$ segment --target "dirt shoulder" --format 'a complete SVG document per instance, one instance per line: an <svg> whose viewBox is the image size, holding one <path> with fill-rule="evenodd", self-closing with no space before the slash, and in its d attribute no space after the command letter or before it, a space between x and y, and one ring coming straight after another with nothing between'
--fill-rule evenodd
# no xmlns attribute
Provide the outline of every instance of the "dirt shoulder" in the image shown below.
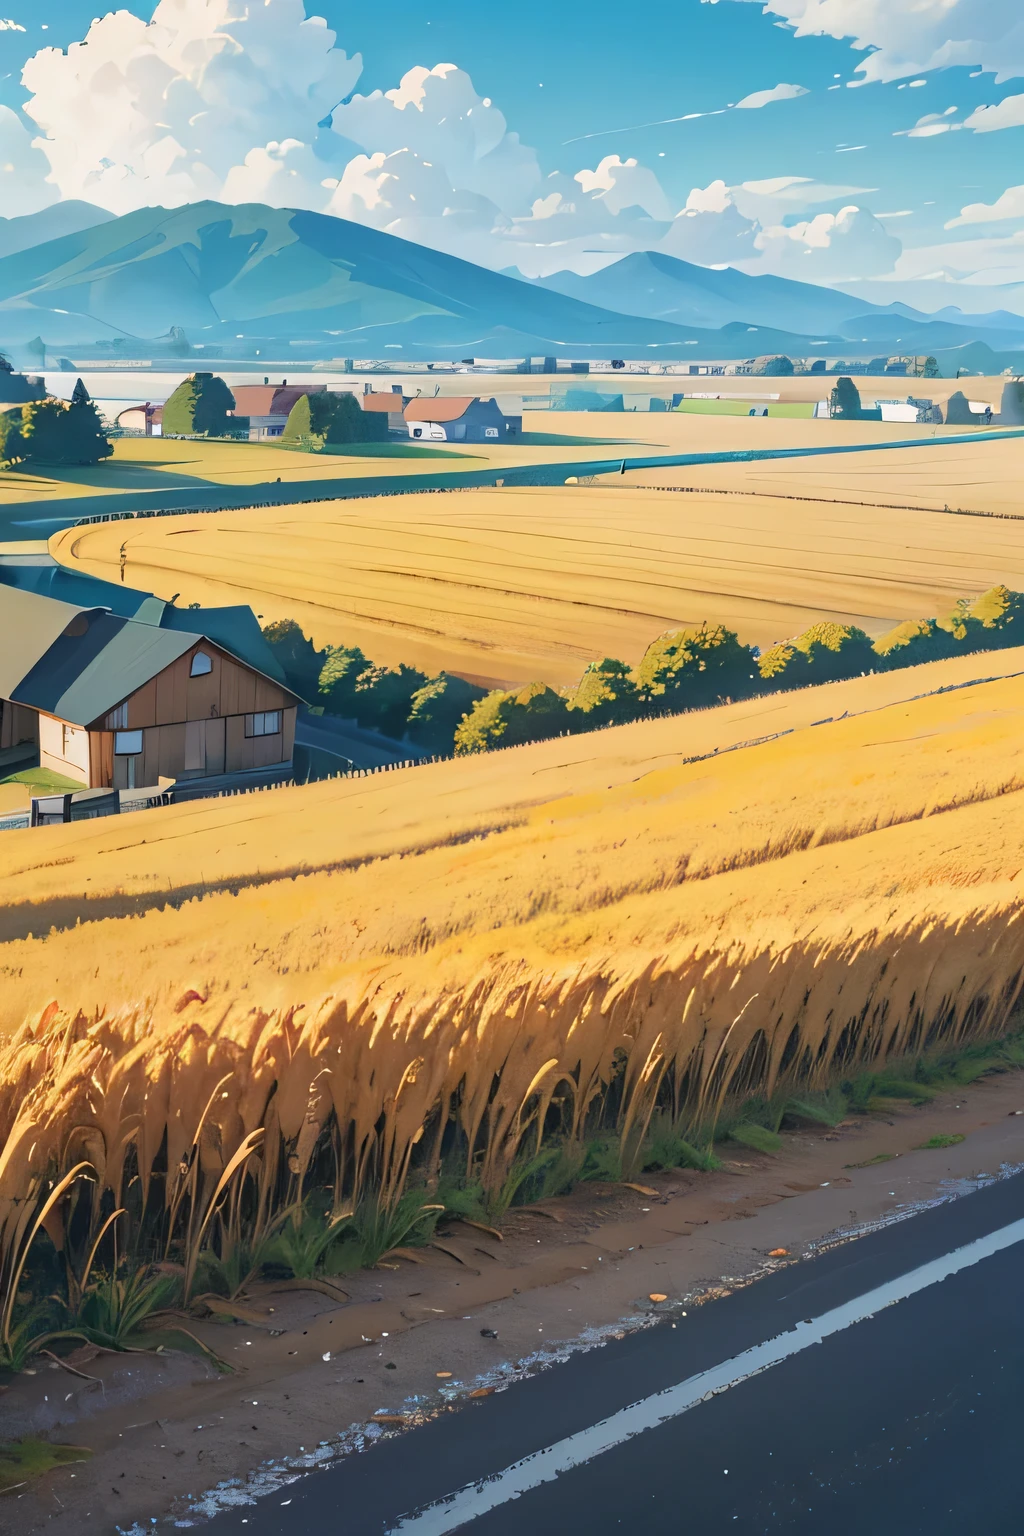
<svg viewBox="0 0 1024 1536"><path fill-rule="evenodd" d="M341 1307L315 1292L285 1292L251 1302L248 1317L198 1323L195 1331L235 1368L222 1376L186 1355L76 1355L77 1376L47 1359L0 1394L0 1440L31 1433L91 1449L93 1458L0 1497L0 1533L27 1536L50 1530L91 1536L201 1523L203 1515L286 1481L298 1471L397 1431L428 1413L472 1406L472 1394L493 1390L625 1329L646 1326L656 1314L728 1291L766 1268L810 1256L823 1241L908 1213L925 1201L956 1195L1024 1160L1024 1074L1011 1072L917 1107L785 1136L783 1152L771 1158L728 1143L720 1172L643 1174L635 1187L589 1184L543 1207L509 1213L500 1240L463 1222L445 1224L432 1247L346 1282L351 1300ZM933 1136L963 1135L952 1147L916 1150Z"/></svg>

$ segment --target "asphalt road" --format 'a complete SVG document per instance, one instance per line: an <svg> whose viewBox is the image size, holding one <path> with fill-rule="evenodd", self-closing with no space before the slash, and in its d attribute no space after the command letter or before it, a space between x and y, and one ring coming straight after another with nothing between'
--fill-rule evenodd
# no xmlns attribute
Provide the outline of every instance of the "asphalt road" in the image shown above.
<svg viewBox="0 0 1024 1536"><path fill-rule="evenodd" d="M301 1530L351 1536L438 1536L455 1529L477 1536L561 1536L629 1532L637 1536L716 1536L722 1532L795 1532L808 1536L1006 1536L1024 1531L1024 1327L1024 1174L938 1207L760 1281L678 1319L573 1358L569 1363L301 1479L254 1505L219 1516L202 1529L215 1536L293 1536ZM727 1388L682 1412L692 1378ZM665 1394L653 1411L654 1427L641 1428L651 1394ZM749 1350L761 1373L736 1358ZM592 1426L620 1414L595 1436ZM577 1462L556 1474L555 1463Z"/></svg>

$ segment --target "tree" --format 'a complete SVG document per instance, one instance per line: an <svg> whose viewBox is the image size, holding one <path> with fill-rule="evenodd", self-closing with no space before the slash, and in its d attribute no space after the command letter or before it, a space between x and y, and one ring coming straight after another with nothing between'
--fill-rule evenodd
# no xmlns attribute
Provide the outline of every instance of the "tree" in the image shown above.
<svg viewBox="0 0 1024 1536"><path fill-rule="evenodd" d="M670 632L660 637L649 646L634 674L638 695L643 702L668 712L700 707L751 694L756 686L757 670L753 649L740 643L736 634L721 625L709 626L706 622L696 629Z"/></svg>
<svg viewBox="0 0 1024 1536"><path fill-rule="evenodd" d="M983 640L983 645L1015 645L1024 642L1024 594L1010 590L1004 585L998 585L985 592L973 602L968 610L969 618L979 623L989 634Z"/></svg>
<svg viewBox="0 0 1024 1536"><path fill-rule="evenodd" d="M928 356L923 359L920 369L920 377L927 378L937 378L941 376L936 357Z"/></svg>
<svg viewBox="0 0 1024 1536"><path fill-rule="evenodd" d="M831 394L831 415L833 419L852 420L860 420L862 412L861 396L851 377L843 376L838 378Z"/></svg>
<svg viewBox="0 0 1024 1536"><path fill-rule="evenodd" d="M441 672L413 694L408 719L408 734L419 744L437 753L452 752L456 729L478 701L485 697L485 690L455 675Z"/></svg>
<svg viewBox="0 0 1024 1536"><path fill-rule="evenodd" d="M73 404L49 397L23 405L21 434L25 445L25 457L35 461L57 464L82 465L94 464L112 455L113 449L105 435L95 407L91 401Z"/></svg>
<svg viewBox="0 0 1024 1536"><path fill-rule="evenodd" d="M318 679L318 696L326 712L350 719L356 718L356 690L360 677L373 666L358 647L348 647L338 646L329 649Z"/></svg>
<svg viewBox="0 0 1024 1536"><path fill-rule="evenodd" d="M934 619L906 620L874 641L873 649L883 665L892 668L915 665L948 657L958 648L950 633L939 628Z"/></svg>
<svg viewBox="0 0 1024 1536"><path fill-rule="evenodd" d="M982 425L983 415L973 411L967 398L962 391L957 390L948 398L946 412L946 424L951 425Z"/></svg>
<svg viewBox="0 0 1024 1536"><path fill-rule="evenodd" d="M328 395L333 407L326 438L327 446L387 440L388 435L388 419L385 412L364 412L354 395L346 391Z"/></svg>
<svg viewBox="0 0 1024 1536"><path fill-rule="evenodd" d="M25 445L22 433L22 410L18 409L0 412L0 463L10 465L18 462L25 457Z"/></svg>
<svg viewBox="0 0 1024 1536"><path fill-rule="evenodd" d="M378 730L396 739L405 734L414 696L427 682L426 675L417 669L401 664L396 668L370 666L358 676L355 687L355 701L356 717L361 727Z"/></svg>
<svg viewBox="0 0 1024 1536"><path fill-rule="evenodd" d="M163 407L163 435L224 435L229 429L228 412L234 410L235 400L224 380L211 373L195 373L182 380Z"/></svg>
<svg viewBox="0 0 1024 1536"><path fill-rule="evenodd" d="M876 669L878 660L870 638L861 628L826 621L811 626L792 642L806 656L808 665L807 682L818 683L846 678Z"/></svg>
<svg viewBox="0 0 1024 1536"><path fill-rule="evenodd" d="M566 701L573 729L586 730L607 724L617 724L635 718L639 709L637 690L625 663L612 658L605 658L589 665Z"/></svg>
<svg viewBox="0 0 1024 1536"><path fill-rule="evenodd" d="M291 410L281 440L321 448L325 442L333 411L330 399L325 388L299 396Z"/></svg>
<svg viewBox="0 0 1024 1536"><path fill-rule="evenodd" d="M954 649L958 652L985 648L985 637L982 623L972 612L972 599L961 597L947 613L938 616L935 622L939 629L946 632L957 643Z"/></svg>
<svg viewBox="0 0 1024 1536"><path fill-rule="evenodd" d="M794 374L794 365L789 357L784 355L772 357L767 359L761 371L764 376L789 376Z"/></svg>
<svg viewBox="0 0 1024 1536"><path fill-rule="evenodd" d="M83 406L91 403L91 398L85 385L80 376L77 380L73 390L70 403L74 406Z"/></svg>
<svg viewBox="0 0 1024 1536"><path fill-rule="evenodd" d="M555 736L568 727L568 712L565 699L546 684L533 682L518 690L492 692L477 702L469 715L462 722L455 733L455 751L460 755L485 751L493 747L518 745Z"/></svg>
<svg viewBox="0 0 1024 1536"><path fill-rule="evenodd" d="M758 656L758 671L761 679L778 689L790 689L807 685L810 681L807 655L790 641L776 643Z"/></svg>
<svg viewBox="0 0 1024 1536"><path fill-rule="evenodd" d="M286 682L291 690L307 701L315 700L318 692L320 675L328 654L326 649L318 650L294 620L287 619L270 623L263 628L263 633L285 675Z"/></svg>

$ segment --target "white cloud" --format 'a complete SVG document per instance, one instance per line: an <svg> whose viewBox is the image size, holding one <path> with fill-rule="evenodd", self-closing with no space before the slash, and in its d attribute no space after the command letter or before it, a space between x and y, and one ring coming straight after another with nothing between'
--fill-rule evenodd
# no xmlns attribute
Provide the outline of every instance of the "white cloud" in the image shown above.
<svg viewBox="0 0 1024 1536"><path fill-rule="evenodd" d="M964 126L980 133L995 131L1024 125L1024 95L1018 94L1006 97L996 105L978 107L965 121Z"/></svg>
<svg viewBox="0 0 1024 1536"><path fill-rule="evenodd" d="M1024 74L1024 27L1019 0L757 0L767 13L784 18L797 37L819 35L851 39L855 50L872 50L856 67L865 82L894 80L958 64L995 72L998 82Z"/></svg>
<svg viewBox="0 0 1024 1536"><path fill-rule="evenodd" d="M24 109L42 131L40 142L63 198L83 198L118 214L148 203L175 206L192 199L220 195L225 177L256 147L291 139L309 143L317 125L357 83L362 60L334 47L335 37L321 18L306 19L301 0L271 0L249 7L241 0L160 0L148 25L124 9L93 22L83 43L39 51L24 65L23 82L32 94Z"/></svg>
<svg viewBox="0 0 1024 1536"><path fill-rule="evenodd" d="M541 173L535 152L520 143L518 135L508 131L505 118L489 98L479 97L468 74L451 63L442 63L429 70L421 66L407 71L396 89L356 97L333 113L334 131L370 150L391 153L410 147L425 159L444 166L452 184L484 195L503 208L521 208L541 181Z"/></svg>
<svg viewBox="0 0 1024 1536"><path fill-rule="evenodd" d="M25 32L26 28L22 25L11 19L0 19L0 32L5 31Z"/></svg>
<svg viewBox="0 0 1024 1536"><path fill-rule="evenodd" d="M634 159L608 154L595 165L542 175L535 151L522 143L494 102L478 93L468 73L451 63L412 68L392 90L355 95L362 61L337 47L334 32L293 0L160 0L149 24L123 10L92 23L82 44L40 51L25 65L26 113L40 128L35 142L16 114L0 109L0 160L4 206L30 212L62 196L86 199L119 214L146 205L176 206L203 198L309 209L351 219L494 268L514 266L533 277L568 267L591 272L632 251L659 250L696 263L825 276L890 269L900 246L858 205L789 225L794 215L871 190L783 176L730 187L720 180L692 189L683 207L669 197L653 170ZM780 85L744 98L739 106L749 109L805 93L800 86Z"/></svg>
<svg viewBox="0 0 1024 1536"><path fill-rule="evenodd" d="M752 93L735 103L735 109L758 109L775 102L792 99L805 95L809 93L807 89L799 85L780 83L773 88Z"/></svg>
<svg viewBox="0 0 1024 1536"><path fill-rule="evenodd" d="M769 270L779 275L811 281L839 282L889 272L902 249L901 244L868 210L850 204L835 214L822 213L809 220L786 226L769 227L758 233L755 243L763 258L762 270Z"/></svg>
<svg viewBox="0 0 1024 1536"><path fill-rule="evenodd" d="M965 206L957 217L947 222L945 228L951 228L971 224L993 222L1014 219L1024 219L1024 184L1006 189L993 205L976 203Z"/></svg>
<svg viewBox="0 0 1024 1536"><path fill-rule="evenodd" d="M45 180L49 167L45 157L33 146L32 136L15 112L0 104L0 215L10 218L37 212L58 200L58 190Z"/></svg>

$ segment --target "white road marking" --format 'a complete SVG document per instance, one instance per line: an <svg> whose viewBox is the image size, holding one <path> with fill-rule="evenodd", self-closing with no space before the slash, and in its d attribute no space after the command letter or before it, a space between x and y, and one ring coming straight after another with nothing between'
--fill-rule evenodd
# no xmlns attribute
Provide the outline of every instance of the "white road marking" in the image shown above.
<svg viewBox="0 0 1024 1536"><path fill-rule="evenodd" d="M632 1404L596 1424L531 1455L492 1476L400 1519L390 1530L420 1536L446 1536L488 1512L654 1428L841 1331L1024 1240L1024 1220L1020 1220L965 1245L812 1320L798 1323L791 1329L693 1377Z"/></svg>

